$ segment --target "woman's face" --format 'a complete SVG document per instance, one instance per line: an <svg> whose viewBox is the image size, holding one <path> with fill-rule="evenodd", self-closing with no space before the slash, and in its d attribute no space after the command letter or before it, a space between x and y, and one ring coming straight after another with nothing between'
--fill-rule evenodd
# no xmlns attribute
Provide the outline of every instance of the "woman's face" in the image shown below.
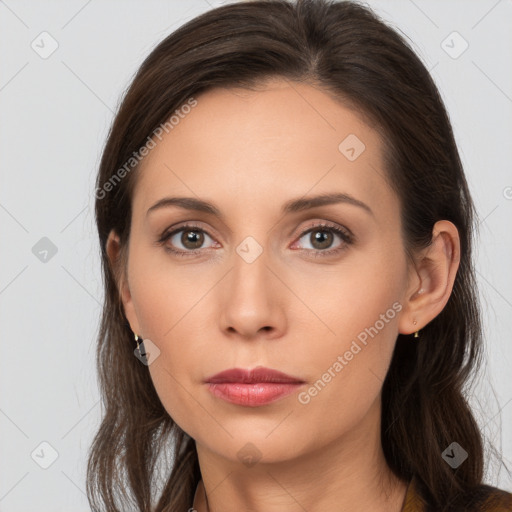
<svg viewBox="0 0 512 512"><path fill-rule="evenodd" d="M126 282L122 292L125 310L132 329L161 351L148 368L158 394L169 415L204 449L234 462L252 454L263 462L281 461L313 452L344 436L362 435L379 422L380 394L398 333L415 330L401 305L411 292L409 271L402 242L398 199L384 180L381 138L355 114L319 90L308 85L274 80L259 92L235 89L212 90L197 97L197 104L168 132L144 160L134 193ZM275 369L304 381L292 393L258 407L233 403L211 393L205 378L230 368L252 369L258 365ZM212 204L218 213L181 207L164 198L187 198ZM307 199L324 195L347 195L366 206L344 201L308 204Z"/></svg>

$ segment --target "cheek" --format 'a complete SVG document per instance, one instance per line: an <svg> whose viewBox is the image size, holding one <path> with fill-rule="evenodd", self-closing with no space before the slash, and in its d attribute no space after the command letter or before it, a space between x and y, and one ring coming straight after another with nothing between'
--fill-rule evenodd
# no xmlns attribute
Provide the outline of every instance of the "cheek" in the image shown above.
<svg viewBox="0 0 512 512"><path fill-rule="evenodd" d="M196 431L197 425L203 424L206 420L203 409L199 406L199 402L194 385L187 376L187 368L192 368L197 362L195 358L188 355L182 351L174 351L167 347L149 367L150 375L159 398L170 417L186 432L190 434Z"/></svg>
<svg viewBox="0 0 512 512"><path fill-rule="evenodd" d="M162 255L134 250L130 256L130 288L134 309L140 326L141 334L155 344L160 351L159 356L148 367L154 386L161 401L168 413L179 426L188 433L195 431L195 427L205 423L204 410L198 405L197 386L204 376L204 363L207 349L213 350L211 341L205 334L206 324L212 321L205 318L206 296L218 280L207 269L201 277L190 266L171 264ZM211 322L208 327L213 328Z"/></svg>
<svg viewBox="0 0 512 512"><path fill-rule="evenodd" d="M316 446L320 446L339 436L352 431L357 432L367 414L376 414L376 402L379 398L384 380L388 370L396 340L396 316L401 306L397 303L386 308L346 309L347 317L341 314L336 327L339 334L336 338L330 337L330 341L316 343L314 349L308 348L307 356L303 353L311 377L308 387L298 394L294 417L298 423L306 422L309 432L316 432L314 441L307 432L295 432L299 437L296 441L305 445L312 442Z"/></svg>
<svg viewBox="0 0 512 512"><path fill-rule="evenodd" d="M302 328L312 334L300 337L315 339L314 330L323 334L316 336L316 343L305 346L303 351L299 349L313 384L298 399L310 412L310 419L319 414L318 429L324 424L345 430L358 423L378 397L390 363L398 332L398 318L403 307L400 301L404 276L400 273L404 262L400 253L388 253L383 257L382 252L359 257L332 273L328 280L319 275L315 282L309 280L303 281L303 288L298 293L308 297L308 304L313 305L316 314L323 322L303 320ZM333 415L325 411L340 411L340 415Z"/></svg>
<svg viewBox="0 0 512 512"><path fill-rule="evenodd" d="M130 276L130 288L134 309L141 326L141 331L147 337L162 342L173 335L174 330L183 323L187 324L190 314L220 278L211 272L211 267L203 267L201 272L200 266L176 263L163 249L154 249L137 249L130 254L129 268Z"/></svg>
<svg viewBox="0 0 512 512"><path fill-rule="evenodd" d="M363 343L374 338L381 340L376 345L384 350L390 350L398 333L397 326L399 313L402 308L401 301L406 278L405 267L405 259L399 251L385 251L375 242L375 250L369 249L350 255L338 265L314 269L290 268L284 278L287 282L294 283L293 289L297 296L303 298L307 308L303 308L302 314L290 320L290 325L298 321L302 332L316 332L314 338L322 340L322 345L329 348L328 352L343 352L350 348L351 341L357 339ZM321 353L316 352L320 358Z"/></svg>

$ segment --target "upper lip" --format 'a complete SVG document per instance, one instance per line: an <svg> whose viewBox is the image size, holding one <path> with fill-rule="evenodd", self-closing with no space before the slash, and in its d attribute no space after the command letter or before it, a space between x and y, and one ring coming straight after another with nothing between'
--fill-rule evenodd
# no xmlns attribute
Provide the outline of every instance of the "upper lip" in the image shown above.
<svg viewBox="0 0 512 512"><path fill-rule="evenodd" d="M220 372L205 379L205 382L210 383L223 383L227 382L236 383L268 383L304 383L302 379L288 375L280 371L260 366L251 370L247 370L240 368L233 368Z"/></svg>

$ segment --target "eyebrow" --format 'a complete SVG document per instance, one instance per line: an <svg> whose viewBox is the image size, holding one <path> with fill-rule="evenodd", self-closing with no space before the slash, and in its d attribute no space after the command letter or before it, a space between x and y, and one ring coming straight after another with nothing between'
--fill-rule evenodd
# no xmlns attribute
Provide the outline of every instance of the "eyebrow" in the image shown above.
<svg viewBox="0 0 512 512"><path fill-rule="evenodd" d="M332 194L325 194L309 197L304 197L287 201L282 208L282 214L297 212L306 210L321 206L343 203L358 207L362 209L374 217L374 213L368 205L348 194L342 193L334 193ZM146 215L158 209L174 206L185 209L210 214L222 218L224 218L219 208L213 204L197 198L191 197L164 197L158 201L148 209Z"/></svg>

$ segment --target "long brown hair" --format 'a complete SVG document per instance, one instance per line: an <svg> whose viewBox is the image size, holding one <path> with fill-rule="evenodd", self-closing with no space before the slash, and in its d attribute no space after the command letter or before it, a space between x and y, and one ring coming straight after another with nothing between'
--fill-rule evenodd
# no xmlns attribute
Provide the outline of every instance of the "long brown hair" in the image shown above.
<svg viewBox="0 0 512 512"><path fill-rule="evenodd" d="M93 510L185 511L190 507L200 475L195 442L175 424L159 400L148 371L133 355L135 344L120 301L117 280L126 262L123 258L119 268L110 266L105 245L111 229L119 235L122 247L126 247L130 231L132 197L138 165L126 169L126 164L162 123L189 101L210 88L227 86L256 87L268 78L277 77L314 84L364 117L386 142L385 175L400 200L404 246L408 257L431 243L433 226L437 220L448 219L459 229L461 258L452 293L443 311L422 329L420 341L413 343L409 335L398 335L390 369L383 385L381 438L388 465L404 481L416 476L419 491L433 511L471 510L483 492L483 441L465 394L465 387L481 361L481 317L471 251L476 215L445 106L428 71L403 37L367 8L349 1L309 0L263 0L231 4L208 11L185 24L162 41L145 60L125 94L106 141L96 184L96 217L101 251L105 296L97 349L97 364L105 414L90 451L87 472L87 494ZM455 441L470 455L455 471L442 459L442 452ZM160 457L174 457L162 467L172 469L159 471Z"/></svg>

